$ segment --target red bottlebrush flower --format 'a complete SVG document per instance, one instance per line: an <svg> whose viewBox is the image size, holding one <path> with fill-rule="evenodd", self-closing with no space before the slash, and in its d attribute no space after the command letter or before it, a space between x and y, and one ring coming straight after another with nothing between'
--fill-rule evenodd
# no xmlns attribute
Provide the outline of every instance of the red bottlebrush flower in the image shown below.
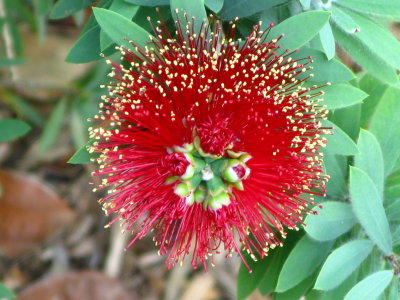
<svg viewBox="0 0 400 300"><path fill-rule="evenodd" d="M285 228L296 229L313 200L313 195L323 195L326 178L323 174L319 149L324 146L326 129L322 127L320 120L325 117L326 111L319 103L317 87L305 88L298 76L310 69L311 58L293 60L289 51L282 51L278 45L280 38L268 41L268 30L262 33L256 25L249 36L241 43L234 42L235 24L231 24L225 38L219 25L212 34L209 26L205 26L201 34L195 33L192 25L182 26L177 22L176 38L172 37L164 24L155 29L156 36L146 49L136 48L136 52L119 47L123 57L122 65L107 61L114 67L110 75L115 80L109 84L109 96L104 96L98 119L111 121L111 127L92 129L91 135L97 139L90 150L99 153L99 170L93 173L103 177L100 187L110 187L109 194L100 200L108 214L115 213L122 220L124 228L135 236L130 244L152 231L161 254L168 254L166 262L169 268L191 253L194 268L201 262L207 269L206 259L212 259L213 253L223 250L228 256L245 248L253 257L266 255L269 249L282 244L277 233L285 238Z"/></svg>

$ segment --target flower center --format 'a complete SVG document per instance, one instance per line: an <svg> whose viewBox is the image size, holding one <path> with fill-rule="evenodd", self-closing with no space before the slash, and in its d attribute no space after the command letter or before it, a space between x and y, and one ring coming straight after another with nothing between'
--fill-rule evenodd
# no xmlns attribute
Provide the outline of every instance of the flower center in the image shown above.
<svg viewBox="0 0 400 300"><path fill-rule="evenodd" d="M202 203L204 209L210 208L216 210L230 204L230 198L233 188L240 190L244 189L242 181L248 178L250 170L245 163L252 157L246 153L227 150L224 157L211 157L208 155L203 155L200 150L191 144L183 147L174 147L168 155L162 160L161 164L163 168L170 168L165 173L169 175L166 180L166 184L173 184L175 194L185 199L187 205L192 205L195 203Z"/></svg>

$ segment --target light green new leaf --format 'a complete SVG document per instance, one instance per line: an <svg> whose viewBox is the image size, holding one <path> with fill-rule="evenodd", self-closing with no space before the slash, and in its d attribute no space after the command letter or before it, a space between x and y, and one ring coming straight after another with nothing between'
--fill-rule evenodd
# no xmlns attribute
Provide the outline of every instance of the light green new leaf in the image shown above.
<svg viewBox="0 0 400 300"><path fill-rule="evenodd" d="M304 228L308 235L314 239L320 241L326 241L333 240L351 229L357 221L350 205L351 204L335 201L329 201L322 203L323 208L315 207L314 210L319 213L316 215L311 214L306 217L305 222L305 226Z"/></svg>
<svg viewBox="0 0 400 300"><path fill-rule="evenodd" d="M335 4L342 5L343 7L347 7L353 10L359 11L361 13L370 15L374 17L377 17L391 19L400 20L400 2L391 0L337 0Z"/></svg>
<svg viewBox="0 0 400 300"><path fill-rule="evenodd" d="M285 36L281 39L280 44L283 48L287 48L293 50L300 48L304 45L319 33L322 28L327 24L330 16L330 12L320 11L308 11L291 17L285 20L272 28L268 36L270 39L277 38L283 34ZM269 26L268 24L264 24L264 26Z"/></svg>
<svg viewBox="0 0 400 300"><path fill-rule="evenodd" d="M94 26L82 35L76 42L71 49L67 56L66 61L72 63L84 63L97 60L101 58L100 55L100 41L99 43L100 27L98 26Z"/></svg>
<svg viewBox="0 0 400 300"><path fill-rule="evenodd" d="M375 136L367 130L361 129L357 144L359 152L355 157L355 166L362 170L371 178L375 185L380 197L383 201L384 172L384 165L382 151L378 142Z"/></svg>
<svg viewBox="0 0 400 300"><path fill-rule="evenodd" d="M345 11L338 7L334 6L331 7L332 14L331 18L334 23L339 27L343 29L346 33L354 34L360 30L360 26L354 21L352 17L348 15Z"/></svg>
<svg viewBox="0 0 400 300"><path fill-rule="evenodd" d="M205 5L211 10L215 13L219 13L222 8L224 3L224 0L205 0Z"/></svg>
<svg viewBox="0 0 400 300"><path fill-rule="evenodd" d="M393 88L389 88L384 94L376 108L375 113L372 117L370 125L370 131L375 135L381 146L385 165L384 170L385 172L385 176L389 175L393 169L397 161L400 157L400 104L400 90Z"/></svg>
<svg viewBox="0 0 400 300"><path fill-rule="evenodd" d="M327 140L327 148L332 152L343 155L354 155L358 153L358 149L357 146L349 136L339 127L330 121L328 120L322 120L323 127L330 127L333 134L325 136Z"/></svg>
<svg viewBox="0 0 400 300"><path fill-rule="evenodd" d="M58 136L60 130L63 123L67 106L65 98L64 100L60 100L53 110L44 128L44 130L39 142L39 150L42 155L46 153L43 153L55 142Z"/></svg>
<svg viewBox="0 0 400 300"><path fill-rule="evenodd" d="M392 252L392 240L390 232L389 225L382 202L377 189L369 176L362 170L356 167L350 167L350 192L351 202L354 213L369 237L381 250L385 255L389 256Z"/></svg>
<svg viewBox="0 0 400 300"><path fill-rule="evenodd" d="M129 49L133 49L133 46L127 41L133 41L138 47L144 48L150 41L150 34L145 30L127 18L121 15L106 9L98 8L92 8L97 21L103 31L118 45L122 45Z"/></svg>
<svg viewBox="0 0 400 300"><path fill-rule="evenodd" d="M22 121L17 119L0 119L0 142L2 142L9 141L22 136L26 134L31 128L29 125Z"/></svg>
<svg viewBox="0 0 400 300"><path fill-rule="evenodd" d="M59 0L54 6L50 13L50 18L53 19L59 19L64 18L71 15L80 10L87 7L96 1L94 0Z"/></svg>
<svg viewBox="0 0 400 300"><path fill-rule="evenodd" d="M392 67L378 56L363 45L359 40L355 38L354 34L352 35L347 34L335 25L333 25L332 28L335 38L335 39L346 52L364 69L369 72L376 78L381 81L391 85L395 86L399 85L399 81L396 73L393 67Z"/></svg>
<svg viewBox="0 0 400 300"><path fill-rule="evenodd" d="M323 88L324 93L323 98L324 98L324 102L329 110L337 109L353 105L361 102L369 95L361 90L348 84L332 84L334 85L327 86Z"/></svg>
<svg viewBox="0 0 400 300"><path fill-rule="evenodd" d="M243 18L257 13L268 9L272 7L283 3L288 0L224 0L224 5L220 12L222 20L234 20L236 17Z"/></svg>
<svg viewBox="0 0 400 300"><path fill-rule="evenodd" d="M342 245L331 253L323 265L315 284L314 289L326 291L334 288L340 284L356 270L360 264L364 261L371 251L374 245L368 240L355 240Z"/></svg>
<svg viewBox="0 0 400 300"><path fill-rule="evenodd" d="M294 287L314 272L325 259L331 248L333 242L320 242L313 240L306 235L303 236L290 253L284 264L280 273L275 291L278 292L284 292Z"/></svg>
<svg viewBox="0 0 400 300"><path fill-rule="evenodd" d="M202 23L208 24L208 20L206 12L204 5L204 0L193 0L189 1L185 0L170 0L170 4L171 10L172 15L175 20L179 19L180 24L186 24L186 19L183 13L186 13L189 20L191 21L192 18L194 18L194 28L196 33L199 33L202 27ZM178 9L178 17L176 11Z"/></svg>
<svg viewBox="0 0 400 300"><path fill-rule="evenodd" d="M343 300L358 300L363 299L374 300L378 298L383 292L392 280L393 276L393 270L386 270L382 271L379 271L375 273L370 275L355 285L347 294Z"/></svg>

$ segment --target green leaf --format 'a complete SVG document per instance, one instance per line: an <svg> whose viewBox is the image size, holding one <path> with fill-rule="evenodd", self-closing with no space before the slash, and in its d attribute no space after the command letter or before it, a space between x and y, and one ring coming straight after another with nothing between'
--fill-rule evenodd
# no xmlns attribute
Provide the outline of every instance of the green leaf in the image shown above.
<svg viewBox="0 0 400 300"><path fill-rule="evenodd" d="M5 300L9 299L13 299L17 296L5 286L1 283L0 284L0 299Z"/></svg>
<svg viewBox="0 0 400 300"><path fill-rule="evenodd" d="M355 166L362 170L371 178L374 183L380 197L383 201L384 172L384 168L383 157L381 149L379 144L375 136L367 130L361 129L357 144L359 152L355 157Z"/></svg>
<svg viewBox="0 0 400 300"><path fill-rule="evenodd" d="M170 0L125 0L125 2L134 4L140 6L149 6L151 7L168 5L170 4Z"/></svg>
<svg viewBox="0 0 400 300"><path fill-rule="evenodd" d="M358 279L358 271L355 271L345 280L338 286L335 288L331 290L327 291L326 290L318 300L334 300L343 299L344 297L351 288L357 283Z"/></svg>
<svg viewBox="0 0 400 300"><path fill-rule="evenodd" d="M370 74L366 73L359 82L359 88L369 95L362 103L361 124L363 126L368 126L370 119L375 111L376 107L386 90L387 90L388 86L375 78Z"/></svg>
<svg viewBox="0 0 400 300"><path fill-rule="evenodd" d="M44 130L39 142L39 150L41 155L44 155L48 149L56 140L60 131L64 118L67 106L65 98L64 100L59 101L53 110L44 128Z"/></svg>
<svg viewBox="0 0 400 300"><path fill-rule="evenodd" d="M370 124L370 131L375 135L381 146L385 165L384 169L385 171L385 176L389 175L393 169L397 161L400 157L400 139L395 137L400 137L400 90L390 87L384 94L377 107Z"/></svg>
<svg viewBox="0 0 400 300"><path fill-rule="evenodd" d="M300 48L318 34L325 24L327 24L330 16L330 12L320 11L308 11L291 17L285 20L272 28L268 36L269 39L277 38L283 34L284 36L279 43L282 47L287 48L293 50ZM269 25L268 24L264 24L264 27ZM325 55L321 53L323 56Z"/></svg>
<svg viewBox="0 0 400 300"><path fill-rule="evenodd" d="M350 230L357 221L350 205L351 204L335 201L329 201L322 203L323 207L322 209L317 206L313 209L319 214L315 215L311 214L307 216L304 222L305 226L304 228L308 235L314 239L320 241L326 241L333 240Z"/></svg>
<svg viewBox="0 0 400 300"><path fill-rule="evenodd" d="M335 25L332 28L335 38L335 39L346 52L363 68L376 78L381 81L394 86L399 85L399 81L396 74L395 70L387 63L367 48L353 35L349 35L342 31Z"/></svg>
<svg viewBox="0 0 400 300"><path fill-rule="evenodd" d="M329 23L326 23L322 28L319 33L319 38L321 42L323 51L325 54L328 60L331 60L335 55L335 42L331 27Z"/></svg>
<svg viewBox="0 0 400 300"><path fill-rule="evenodd" d="M344 164L340 156L336 155L333 153L325 149L323 152L324 154L324 164L327 174L331 177L327 183L326 187L328 196L337 197L343 197L346 192L346 187L345 174L342 167Z"/></svg>
<svg viewBox="0 0 400 300"><path fill-rule="evenodd" d="M313 61L312 65L313 69L309 72L303 73L297 77L301 79L306 77L311 72L314 76L310 80L314 82L324 82L322 83L330 82L332 83L348 81L354 78L354 74L343 64L336 59L332 59L328 61L324 53L320 51L313 49L303 47L300 51L291 55L292 59L301 59L306 57L311 56Z"/></svg>
<svg viewBox="0 0 400 300"><path fill-rule="evenodd" d="M337 109L350 106L359 103L369 95L359 89L347 84L332 84L334 85L327 86L323 88L324 93L323 98L324 98L324 102L329 110Z"/></svg>
<svg viewBox="0 0 400 300"><path fill-rule="evenodd" d="M261 294L265 295L274 291L278 280L279 275L283 265L289 254L299 239L302 235L302 232L289 232L285 241L284 247L271 250L267 258L271 260L270 265L266 269L263 277L258 286L259 290Z"/></svg>
<svg viewBox="0 0 400 300"><path fill-rule="evenodd" d="M26 63L26 60L23 58L12 58L14 59L8 58L0 58L0 68L4 67L8 67L16 65L20 65Z"/></svg>
<svg viewBox="0 0 400 300"><path fill-rule="evenodd" d="M134 42L138 47L144 48L150 41L150 34L145 30L127 18L109 10L100 8L92 8L96 19L102 30L118 45L122 45L126 48L134 50L132 45L128 42L130 41Z"/></svg>
<svg viewBox="0 0 400 300"><path fill-rule="evenodd" d="M96 153L89 153L87 149L88 146L92 145L95 140L93 138L86 143L80 147L68 161L69 164L83 164L91 162L92 157L93 158L96 158L100 155Z"/></svg>
<svg viewBox="0 0 400 300"><path fill-rule="evenodd" d="M288 0L224 0L224 4L222 9L220 13L222 20L232 20L236 18L236 17L241 18L247 17L249 16L268 9L272 7L283 3Z"/></svg>
<svg viewBox="0 0 400 300"><path fill-rule="evenodd" d="M375 242L385 255L389 256L392 251L392 242L389 225L381 199L377 190L374 184L368 175L362 170L356 167L350 167L350 195L354 213L362 226L371 240Z"/></svg>
<svg viewBox="0 0 400 300"><path fill-rule="evenodd" d="M224 3L224 0L205 0L205 5L211 10L215 13L219 13L222 8Z"/></svg>
<svg viewBox="0 0 400 300"><path fill-rule="evenodd" d="M95 2L95 0L59 0L54 6L50 13L50 18L53 19L59 19L67 17L82 9L87 7Z"/></svg>
<svg viewBox="0 0 400 300"><path fill-rule="evenodd" d="M311 4L311 0L299 0L303 8L303 9L308 10L310 9Z"/></svg>
<svg viewBox="0 0 400 300"><path fill-rule="evenodd" d="M397 54L400 53L400 43L390 32L373 21L359 14L350 11L346 11L360 27L360 31L352 35L354 37L359 40L362 44L372 52L379 57L384 61L391 66L395 67L396 69L400 69L400 56Z"/></svg>
<svg viewBox="0 0 400 300"><path fill-rule="evenodd" d="M332 14L331 18L334 23L344 31L347 33L353 34L358 32L360 30L360 26L354 21L352 17L348 15L345 11L338 7L334 6L331 7Z"/></svg>
<svg viewBox="0 0 400 300"><path fill-rule="evenodd" d="M356 145L350 137L339 127L330 121L328 120L322 120L323 127L328 127L333 128L332 130L333 134L325 136L327 140L327 148L332 152L343 155L354 155L358 153L358 149Z"/></svg>
<svg viewBox="0 0 400 300"><path fill-rule="evenodd" d="M172 15L175 20L179 19L181 25L186 25L186 19L183 13L186 13L190 22L194 16L194 29L196 33L199 33L202 27L202 23L208 24L208 20L206 12L204 5L204 0L193 0L189 1L185 0L170 0L170 3ZM176 11L176 10L178 10L178 16Z"/></svg>
<svg viewBox="0 0 400 300"><path fill-rule="evenodd" d="M0 119L0 142L4 142L9 141L22 136L26 134L31 128L29 125L22 121L17 119Z"/></svg>
<svg viewBox="0 0 400 300"><path fill-rule="evenodd" d="M109 10L117 13L131 20L134 17L137 12L139 8L140 7L126 2L122 0L114 0L109 8ZM100 36L100 47L102 51L103 51L113 45L113 42L111 38L103 31L101 31Z"/></svg>
<svg viewBox="0 0 400 300"><path fill-rule="evenodd" d="M357 104L332 111L329 115L329 119L337 125L350 137L354 140L356 140L359 134L360 126L359 122L361 114L361 103Z"/></svg>
<svg viewBox="0 0 400 300"><path fill-rule="evenodd" d="M358 267L366 258L372 250L373 244L368 240L354 240L341 246L332 252L328 257L319 274L314 287L316 289L325 291L330 290L336 287L340 284L355 271Z"/></svg>
<svg viewBox="0 0 400 300"><path fill-rule="evenodd" d="M363 299L374 300L378 298L383 292L390 283L393 277L393 270L386 270L384 271L379 271L375 273L370 275L361 281L352 288L347 294L343 300L358 300Z"/></svg>
<svg viewBox="0 0 400 300"><path fill-rule="evenodd" d="M101 58L100 55L100 42L99 38L100 32L100 26L94 26L83 34L73 46L67 56L65 61L72 63L84 63L97 60Z"/></svg>
<svg viewBox="0 0 400 300"><path fill-rule="evenodd" d="M275 293L273 299L276 300L286 300L301 299L301 298L313 285L317 274L315 273L310 276L306 278L300 283L294 287L287 291L282 293Z"/></svg>
<svg viewBox="0 0 400 300"><path fill-rule="evenodd" d="M396 1L390 0L337 0L335 4L341 5L360 12L366 14L376 17L400 20L400 3Z"/></svg>
<svg viewBox="0 0 400 300"><path fill-rule="evenodd" d="M393 178L389 177L386 184L384 193L385 197L385 200L393 199L397 199L400 198L400 176L396 176Z"/></svg>
<svg viewBox="0 0 400 300"><path fill-rule="evenodd" d="M246 259L253 272L250 273L242 262L239 271L237 282L237 296L239 300L247 298L257 287L261 281L266 271L273 261L268 256L256 262L251 259L247 254Z"/></svg>
<svg viewBox="0 0 400 300"><path fill-rule="evenodd" d="M331 248L333 242L320 242L313 240L306 235L303 236L290 253L283 266L279 276L276 288L276 292L284 292L294 287L314 272L325 259Z"/></svg>
<svg viewBox="0 0 400 300"><path fill-rule="evenodd" d="M397 199L397 200L390 204L385 210L389 221L395 222L399 222L400 220L400 199Z"/></svg>

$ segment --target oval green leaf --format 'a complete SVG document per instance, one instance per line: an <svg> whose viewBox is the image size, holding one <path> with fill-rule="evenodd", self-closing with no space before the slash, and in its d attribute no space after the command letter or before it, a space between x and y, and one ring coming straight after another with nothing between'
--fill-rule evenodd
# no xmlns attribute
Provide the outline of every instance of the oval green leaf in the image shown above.
<svg viewBox="0 0 400 300"><path fill-rule="evenodd" d="M363 299L374 300L378 298L383 292L392 280L393 276L393 270L385 270L383 271L379 271L375 273L370 275L355 285L345 296L344 300L358 300Z"/></svg>
<svg viewBox="0 0 400 300"><path fill-rule="evenodd" d="M1 119L0 122L0 142L2 142L9 141L22 136L26 134L31 128L29 125L24 122L20 120L14 119Z"/></svg>
<svg viewBox="0 0 400 300"><path fill-rule="evenodd" d="M222 8L224 3L224 0L205 0L205 5L211 10L215 13L219 13Z"/></svg>
<svg viewBox="0 0 400 300"><path fill-rule="evenodd" d="M140 6L148 6L152 7L159 6L169 5L170 1L171 0L125 0L125 2L131 3Z"/></svg>
<svg viewBox="0 0 400 300"><path fill-rule="evenodd" d="M223 20L232 20L236 18L236 17L241 18L249 16L265 10L272 7L283 3L288 0L224 0L224 4L222 9L220 13Z"/></svg>
<svg viewBox="0 0 400 300"><path fill-rule="evenodd" d="M101 58L100 55L100 43L99 39L100 31L100 26L94 26L83 34L73 46L67 56L66 61L72 63L84 63L97 60Z"/></svg>
<svg viewBox="0 0 400 300"><path fill-rule="evenodd" d="M384 168L385 176L389 175L395 166L397 161L400 157L400 134L400 90L390 87L386 91L376 108L374 115L372 117L370 125L370 130L376 137L381 147L384 160Z"/></svg>
<svg viewBox="0 0 400 300"><path fill-rule="evenodd" d="M352 34L356 33L360 30L360 26L353 20L351 16L347 15L345 11L338 7L334 6L333 5L331 9L332 13L332 21L336 24L346 32Z"/></svg>
<svg viewBox="0 0 400 300"><path fill-rule="evenodd" d="M359 11L361 13L373 16L373 17L377 17L391 19L400 20L400 4L398 1L388 0L361 0L363 1L357 0L337 0L337 5L342 5L349 8L353 10Z"/></svg>
<svg viewBox="0 0 400 300"><path fill-rule="evenodd" d="M317 207L313 209L319 213L316 215L311 214L306 217L305 222L305 226L304 228L308 235L314 239L320 241L326 241L333 240L351 229L357 221L350 205L351 204L335 201L327 201L322 204L324 208Z"/></svg>
<svg viewBox="0 0 400 300"><path fill-rule="evenodd" d="M380 197L383 201L384 172L384 167L383 156L382 151L378 142L375 136L367 130L361 129L357 143L358 148L359 152L355 157L355 166L362 170L371 178L375 185L378 191Z"/></svg>
<svg viewBox="0 0 400 300"><path fill-rule="evenodd" d="M333 134L324 136L327 138L327 148L332 152L343 155L354 155L358 153L358 149L357 146L349 136L339 127L330 121L328 120L323 120L322 123L324 127L329 127L334 129L330 130L334 133Z"/></svg>
<svg viewBox="0 0 400 300"><path fill-rule="evenodd" d="M189 1L185 0L170 0L170 4L171 10L172 15L175 20L179 19L181 26L186 26L186 19L183 13L187 13L187 18L191 21L192 18L194 18L194 28L196 33L199 33L202 27L202 23L208 24L208 20L206 12L204 5L204 0L193 0Z"/></svg>
<svg viewBox="0 0 400 300"><path fill-rule="evenodd" d="M366 258L372 250L373 244L368 240L355 240L345 244L338 248L329 255L319 274L314 287L316 289L325 291L333 289L343 282L346 278L350 276Z"/></svg>
<svg viewBox="0 0 400 300"><path fill-rule="evenodd" d="M324 93L323 98L324 98L324 102L330 110L351 106L355 104L359 103L369 95L359 89L348 84L332 84L334 85L327 86L323 88Z"/></svg>
<svg viewBox="0 0 400 300"><path fill-rule="evenodd" d="M90 5L96 1L94 0L59 0L54 6L51 11L49 17L52 19L59 19L64 18L71 15L76 12Z"/></svg>
<svg viewBox="0 0 400 300"><path fill-rule="evenodd" d="M358 40L354 36L348 34L333 24L332 28L334 35L335 39L346 52L364 69L369 72L376 78L381 81L391 85L395 86L399 85L399 81L396 74L394 68L384 61L374 53L370 51Z"/></svg>
<svg viewBox="0 0 400 300"><path fill-rule="evenodd" d="M351 201L354 213L362 226L371 240L374 241L384 254L388 256L392 254L392 240L390 232L389 225L381 199L375 185L367 174L362 170L356 167L350 167L350 193Z"/></svg>
<svg viewBox="0 0 400 300"><path fill-rule="evenodd" d="M281 39L280 44L282 47L287 48L293 50L300 48L317 35L324 26L328 21L330 16L330 12L320 11L308 11L291 17L285 20L272 28L268 36L270 39L277 38L283 34L285 36ZM263 25L268 27L268 24Z"/></svg>
<svg viewBox="0 0 400 300"><path fill-rule="evenodd" d="M306 235L305 235L296 245L290 253L284 264L280 273L275 291L278 292L284 292L296 286L297 285L314 272L325 259L331 248L333 242L320 242L313 240Z"/></svg>
<svg viewBox="0 0 400 300"><path fill-rule="evenodd" d="M133 46L128 42L130 41L134 42L138 47L144 48L150 41L150 34L145 30L127 18L119 14L109 10L101 8L92 8L96 19L102 30L118 45L122 45L129 49L133 49Z"/></svg>

